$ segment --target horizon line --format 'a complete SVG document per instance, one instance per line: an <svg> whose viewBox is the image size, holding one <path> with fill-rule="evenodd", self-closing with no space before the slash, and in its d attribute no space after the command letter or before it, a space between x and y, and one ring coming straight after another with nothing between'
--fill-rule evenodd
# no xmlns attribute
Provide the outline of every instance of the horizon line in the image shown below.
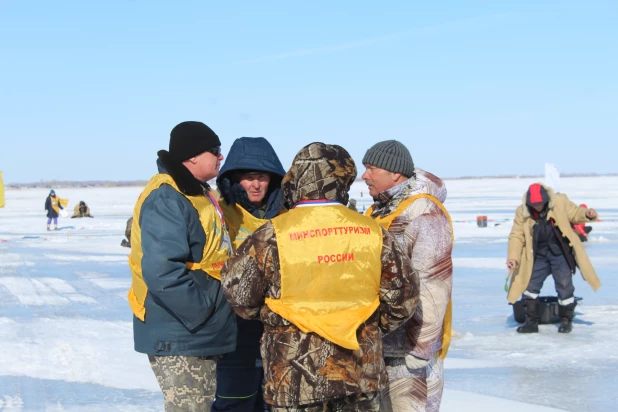
<svg viewBox="0 0 618 412"><path fill-rule="evenodd" d="M112 180L59 180L54 179L44 181L23 183L19 182L13 183L4 183L5 188L39 188L51 186L64 187L61 185L70 185L68 186L78 185L99 186L108 185L112 187L132 187L148 183L148 179L134 179ZM439 178L444 181L449 180L467 180L490 179L498 179L543 178L545 175L537 174L500 174L502 175L464 176ZM581 173L565 173L560 176L565 178L582 177L605 177L618 176L618 172L607 173L583 172ZM363 181L363 178L356 177L355 182ZM216 179L212 179L208 182L212 182Z"/></svg>

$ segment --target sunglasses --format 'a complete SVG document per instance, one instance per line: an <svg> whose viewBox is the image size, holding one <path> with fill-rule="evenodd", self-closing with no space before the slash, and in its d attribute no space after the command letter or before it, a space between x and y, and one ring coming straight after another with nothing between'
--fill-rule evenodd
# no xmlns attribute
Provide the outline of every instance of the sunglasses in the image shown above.
<svg viewBox="0 0 618 412"><path fill-rule="evenodd" d="M220 146L216 146L216 147L211 148L207 150L206 151L212 154L216 157L220 156L221 154L221 148Z"/></svg>

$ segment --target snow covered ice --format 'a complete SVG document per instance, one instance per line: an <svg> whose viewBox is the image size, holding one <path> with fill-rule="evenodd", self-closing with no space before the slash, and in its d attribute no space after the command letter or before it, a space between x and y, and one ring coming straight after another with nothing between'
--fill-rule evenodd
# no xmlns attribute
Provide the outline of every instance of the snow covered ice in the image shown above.
<svg viewBox="0 0 618 412"><path fill-rule="evenodd" d="M129 250L120 246L126 223L142 188L104 188L70 189L55 188L59 196L70 199L69 210L82 199L90 206L94 219L59 218L58 232L46 232L43 205L49 190L6 190L6 206L0 213L0 411L162 411L164 402L146 356L133 352L132 315L125 297L131 280L126 257ZM506 247L514 213L528 185L535 181L528 179L449 180L446 205L455 223L454 276L454 328L456 332L446 364L446 385L442 411L584 411L618 411L618 396L615 381L618 377L618 355L615 350L618 331L618 177L597 177L593 178L562 178L560 189L576 203L585 203L598 211L603 222L595 223L586 249L604 286L595 294L577 273L575 281L576 296L581 296L572 334L557 334L557 325L541 325L539 335L519 335L504 293ZM354 185L351 192L360 211L371 204L365 185L361 182ZM488 228L476 228L476 215L488 215ZM542 295L554 295L553 280L547 279Z"/></svg>

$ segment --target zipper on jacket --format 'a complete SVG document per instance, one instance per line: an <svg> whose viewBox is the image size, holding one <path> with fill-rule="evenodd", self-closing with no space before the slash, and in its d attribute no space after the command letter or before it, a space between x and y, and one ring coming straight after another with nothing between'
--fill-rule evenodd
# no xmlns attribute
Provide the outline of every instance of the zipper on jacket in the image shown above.
<svg viewBox="0 0 618 412"><path fill-rule="evenodd" d="M563 252L564 257L570 269L572 274L575 274L575 270L571 264L571 263L566 253L566 250L561 238L562 237L562 233L558 233L560 232L556 229L554 222L554 220L550 218L550 220L552 227L554 233L560 245Z"/></svg>

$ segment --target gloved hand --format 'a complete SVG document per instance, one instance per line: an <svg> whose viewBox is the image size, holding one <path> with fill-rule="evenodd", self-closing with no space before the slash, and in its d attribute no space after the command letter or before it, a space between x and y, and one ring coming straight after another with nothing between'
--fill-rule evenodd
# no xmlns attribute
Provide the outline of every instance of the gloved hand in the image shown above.
<svg viewBox="0 0 618 412"><path fill-rule="evenodd" d="M234 183L236 184L232 184L230 188L231 202L230 204L238 204L246 210L250 212L255 211L255 206L250 202L246 191L243 186L238 183Z"/></svg>
<svg viewBox="0 0 618 412"><path fill-rule="evenodd" d="M230 198L231 192L231 183L229 179L227 178L222 178L218 183L218 188L223 198L228 205L233 205L234 203L232 199Z"/></svg>
<svg viewBox="0 0 618 412"><path fill-rule="evenodd" d="M430 360L426 360L409 354L404 357L406 358L405 359L406 365L408 369L417 369L422 368L427 366Z"/></svg>

